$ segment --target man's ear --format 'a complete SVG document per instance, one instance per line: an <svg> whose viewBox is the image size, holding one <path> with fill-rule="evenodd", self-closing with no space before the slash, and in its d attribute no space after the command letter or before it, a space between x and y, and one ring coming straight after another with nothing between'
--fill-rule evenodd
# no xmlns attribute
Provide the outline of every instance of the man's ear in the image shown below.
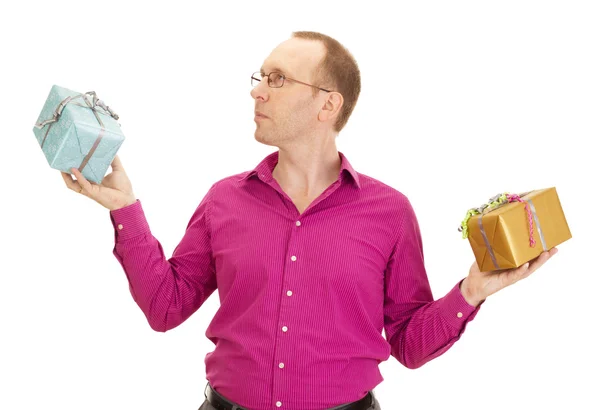
<svg viewBox="0 0 600 410"><path fill-rule="evenodd" d="M320 121L327 121L338 116L341 109L344 101L343 97L340 93L336 92L330 92L327 97L319 113L318 117Z"/></svg>

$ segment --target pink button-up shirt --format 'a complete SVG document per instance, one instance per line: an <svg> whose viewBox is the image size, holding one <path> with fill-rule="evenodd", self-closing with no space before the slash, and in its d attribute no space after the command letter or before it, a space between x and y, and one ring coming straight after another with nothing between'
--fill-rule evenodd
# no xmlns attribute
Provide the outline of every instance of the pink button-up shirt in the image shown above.
<svg viewBox="0 0 600 410"><path fill-rule="evenodd" d="M460 337L481 306L473 307L466 302L459 289L461 280L442 298L434 300L424 265L422 242L416 216L407 197L393 188L354 170L345 156L339 152L342 163L338 180L329 186L302 214L271 175L279 157L277 150L262 160L254 170L227 177L213 184L192 215L182 239L168 260L164 254L160 242L152 234L140 201L109 213L115 229L114 253L127 276L130 292L154 330L164 332L182 324L217 290L221 305L205 332L216 348L205 357L207 379L216 391L240 405L250 409L321 410L360 399L383 380L378 365L391 355L408 368L417 368L447 351Z"/></svg>

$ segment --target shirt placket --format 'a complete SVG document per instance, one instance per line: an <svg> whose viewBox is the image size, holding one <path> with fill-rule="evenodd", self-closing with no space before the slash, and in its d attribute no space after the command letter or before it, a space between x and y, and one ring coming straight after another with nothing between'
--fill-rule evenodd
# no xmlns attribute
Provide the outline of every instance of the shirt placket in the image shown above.
<svg viewBox="0 0 600 410"><path fill-rule="evenodd" d="M300 308L296 301L298 297L302 297L301 293L294 287L294 278L298 277L302 268L302 246L301 218L293 222L292 231L289 241L288 251L286 257L286 262L284 268L282 292L280 299L280 313L278 319L278 335L275 350L275 359L273 363L274 369L273 398L274 408L285 408L284 386L285 386L284 380L287 370L293 369L294 363L289 361L290 357L289 353L293 351L292 346L294 342L293 338L295 333L293 318Z"/></svg>
<svg viewBox="0 0 600 410"><path fill-rule="evenodd" d="M303 268L302 241L302 224L306 217L307 213L311 211L313 207L333 193L340 186L340 181L336 181L331 185L300 215L288 195L284 193L275 180L267 182L286 199L292 206L287 208L293 213L293 224L286 255L286 261L283 274L282 293L280 297L280 310L277 324L278 328L275 346L275 358L273 364L274 375L273 380L273 390L272 402L275 409L284 409L286 404L284 395L285 387L284 379L287 370L293 369L294 363L289 361L290 353L294 351L292 347L295 341L290 339L294 337L294 329L291 322L301 309L298 301L302 296L294 287L294 278L302 277L300 272Z"/></svg>

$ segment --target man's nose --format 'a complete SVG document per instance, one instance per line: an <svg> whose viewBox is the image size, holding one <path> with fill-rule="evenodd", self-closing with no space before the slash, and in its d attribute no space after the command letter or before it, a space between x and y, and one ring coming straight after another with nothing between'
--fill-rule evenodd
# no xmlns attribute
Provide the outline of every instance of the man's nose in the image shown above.
<svg viewBox="0 0 600 410"><path fill-rule="evenodd" d="M267 83L269 79L265 78L257 85L251 90L251 94L252 98L257 99L259 98L265 101L269 98L268 97L269 87Z"/></svg>

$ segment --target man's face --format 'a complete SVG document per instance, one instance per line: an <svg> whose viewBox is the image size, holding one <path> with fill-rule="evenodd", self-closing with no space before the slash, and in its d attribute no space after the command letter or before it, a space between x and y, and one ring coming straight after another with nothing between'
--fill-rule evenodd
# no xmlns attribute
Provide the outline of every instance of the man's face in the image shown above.
<svg viewBox="0 0 600 410"><path fill-rule="evenodd" d="M280 72L287 77L313 85L313 74L316 67L325 54L325 47L321 42L292 38L278 45L264 61L261 71L265 76L261 82L250 92L255 101L255 109L268 117L255 117L256 126L255 137L258 141L268 145L279 145L288 141L300 142L297 139L313 135L319 124L318 115L327 93L320 92L317 98L313 97L313 88L286 79L282 88L273 88L269 87L266 75L274 71Z"/></svg>

